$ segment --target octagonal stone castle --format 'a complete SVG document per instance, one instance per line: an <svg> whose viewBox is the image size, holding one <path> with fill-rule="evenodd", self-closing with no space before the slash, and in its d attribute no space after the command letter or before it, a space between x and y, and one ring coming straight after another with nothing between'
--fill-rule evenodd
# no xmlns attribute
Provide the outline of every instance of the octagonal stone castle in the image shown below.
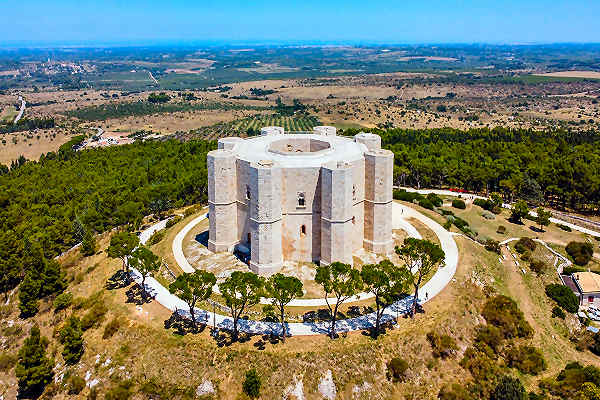
<svg viewBox="0 0 600 400"><path fill-rule="evenodd" d="M267 127L262 129L260 136L244 139L237 137L221 138L218 143L218 150L210 151L207 156L210 229L208 247L212 252L237 251L250 254L250 270L261 275L269 275L278 271L285 260L328 264L335 261L353 264L353 252L362 248L371 252L385 254L392 252L392 208L393 152L381 149L381 137L370 133L360 133L352 138L337 136L335 127L319 126L311 132L285 133L282 127Z"/></svg>

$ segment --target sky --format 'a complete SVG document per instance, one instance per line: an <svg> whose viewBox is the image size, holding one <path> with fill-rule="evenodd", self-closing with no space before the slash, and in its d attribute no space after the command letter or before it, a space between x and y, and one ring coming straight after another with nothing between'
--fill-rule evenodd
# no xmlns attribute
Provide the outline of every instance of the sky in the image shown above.
<svg viewBox="0 0 600 400"><path fill-rule="evenodd" d="M227 42L252 41L354 42L407 43L519 43L600 42L600 0L498 0L494 1L482 0L361 0L315 0L293 1L254 0L250 1L174 0L161 1L119 0L88 1L84 0L0 0L3 11L0 15L0 42L60 42L64 43L109 42L130 43L154 41L223 41Z"/></svg>

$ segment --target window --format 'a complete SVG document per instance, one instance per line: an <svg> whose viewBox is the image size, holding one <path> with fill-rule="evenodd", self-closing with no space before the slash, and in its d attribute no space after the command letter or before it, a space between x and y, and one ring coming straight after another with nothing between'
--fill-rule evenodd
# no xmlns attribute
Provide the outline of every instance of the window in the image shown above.
<svg viewBox="0 0 600 400"><path fill-rule="evenodd" d="M594 296L588 296L588 301L589 303L593 303L594 301Z"/></svg>
<svg viewBox="0 0 600 400"><path fill-rule="evenodd" d="M356 200L356 187L357 186L353 185L352 190L352 194L353 200Z"/></svg>
<svg viewBox="0 0 600 400"><path fill-rule="evenodd" d="M250 189L248 185L246 188L246 199L249 200L250 200L251 196Z"/></svg>
<svg viewBox="0 0 600 400"><path fill-rule="evenodd" d="M305 194L303 192L299 192L298 195L298 207L305 207Z"/></svg>
<svg viewBox="0 0 600 400"><path fill-rule="evenodd" d="M354 215L352 218L352 224L355 224L356 222L356 218Z"/></svg>
<svg viewBox="0 0 600 400"><path fill-rule="evenodd" d="M251 241L251 234L249 231L247 234L247 243L249 243L250 245Z"/></svg>
<svg viewBox="0 0 600 400"><path fill-rule="evenodd" d="M300 234L301 236L305 236L306 234L306 225L302 225L300 229Z"/></svg>

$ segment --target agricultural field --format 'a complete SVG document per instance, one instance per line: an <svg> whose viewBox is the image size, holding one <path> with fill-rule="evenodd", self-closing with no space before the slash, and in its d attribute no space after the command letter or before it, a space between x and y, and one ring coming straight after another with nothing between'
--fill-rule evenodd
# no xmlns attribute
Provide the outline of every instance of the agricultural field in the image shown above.
<svg viewBox="0 0 600 400"><path fill-rule="evenodd" d="M307 116L282 116L277 114L263 115L258 114L254 116L232 121L233 122L221 123L191 131L189 134L194 135L199 135L209 138L216 138L226 136L253 136L259 134L262 127L271 126L281 126L287 131L312 131L312 128L321 124L320 120L316 117L311 115Z"/></svg>

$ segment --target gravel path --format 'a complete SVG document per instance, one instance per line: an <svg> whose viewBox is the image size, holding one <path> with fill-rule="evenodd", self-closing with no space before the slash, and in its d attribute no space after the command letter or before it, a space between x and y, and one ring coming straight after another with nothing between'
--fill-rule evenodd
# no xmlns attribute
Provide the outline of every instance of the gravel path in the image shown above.
<svg viewBox="0 0 600 400"><path fill-rule="evenodd" d="M428 282L424 284L420 291L426 297L418 299L421 304L430 300L442 291L451 280L456 270L458 262L458 249L452 235L436 222L413 209L393 202L393 209L394 227L400 228L405 218L414 218L422 222L438 236L441 246L445 253L445 266L441 267ZM153 295L155 300L166 308L183 316L189 317L189 309L186 303L172 294L153 278L149 276L146 280L146 290ZM287 331L291 336L328 334L330 323L326 322L286 323ZM251 334L280 334L282 325L278 323L247 320L240 320L238 324L239 330ZM360 317L341 320L336 323L336 332L343 332L368 329L375 326L375 312ZM209 325L216 324L218 328L232 330L233 322L230 317L200 309L195 309L197 320ZM387 307L381 322L394 321L396 317L409 311L413 297L409 296ZM177 236L173 244L173 248L176 260L186 261L179 266L189 265L182 253L180 244L185 236L193 227L192 223L207 218L205 214L190 222ZM141 284L141 275L132 267L132 274L135 281ZM146 240L152 235L143 233L139 237ZM157 231L156 225L163 223L162 221L147 230ZM178 246L174 246L179 236L181 240ZM322 299L307 299L318 301L325 301Z"/></svg>

